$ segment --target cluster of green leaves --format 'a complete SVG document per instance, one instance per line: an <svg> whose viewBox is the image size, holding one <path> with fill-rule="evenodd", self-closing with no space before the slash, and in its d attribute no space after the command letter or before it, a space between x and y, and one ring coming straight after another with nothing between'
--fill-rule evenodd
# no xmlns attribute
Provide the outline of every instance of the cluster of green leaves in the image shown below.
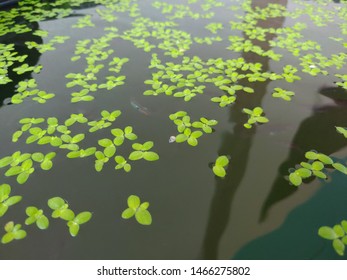
<svg viewBox="0 0 347 280"><path fill-rule="evenodd" d="M51 51L56 49L54 45L57 44L65 44L63 43L71 37L67 36L54 36L50 41L45 44L38 44L37 42L33 41L26 41L25 44L27 45L28 49L32 49L33 48L37 49L40 53L44 53L48 51ZM37 31L33 33L36 35L41 36L48 33L41 30L35 30Z"/></svg>
<svg viewBox="0 0 347 280"><path fill-rule="evenodd" d="M134 195L130 195L127 200L128 208L123 211L121 215L123 219L129 219L134 216L135 216L136 221L142 225L151 225L152 221L152 217L149 211L147 210L149 206L149 202L145 202L141 203L140 199L138 196Z"/></svg>
<svg viewBox="0 0 347 280"><path fill-rule="evenodd" d="M347 167L343 164L339 162L334 162L332 158L322 153L314 151L309 151L305 153L305 156L308 161L306 162L301 162L299 165L292 169L290 169L289 180L291 184L297 187L301 185L304 179L310 178L312 176L323 179L327 179L326 169L331 168L335 169L343 173L343 174L347 174Z"/></svg>
<svg viewBox="0 0 347 280"><path fill-rule="evenodd" d="M215 36L217 37L195 37L193 38L196 43L200 44L204 44L211 45L215 42L220 42L224 40L219 36Z"/></svg>
<svg viewBox="0 0 347 280"><path fill-rule="evenodd" d="M176 125L179 133L175 138L175 142L180 143L187 141L188 144L192 146L198 146L198 141L197 139L203 135L204 132L208 134L213 132L212 126L214 126L219 122L213 119L209 120L203 117L198 121L191 122L191 117L184 111L179 111L168 116ZM195 128L198 129L194 131L190 128Z"/></svg>
<svg viewBox="0 0 347 280"><path fill-rule="evenodd" d="M72 25L73 28L79 28L90 27L94 27L95 25L95 24L91 22L91 15L86 15L86 16L79 18L76 24Z"/></svg>
<svg viewBox="0 0 347 280"><path fill-rule="evenodd" d="M8 77L9 71L9 69L15 65L15 63L22 63L27 57L27 55L20 55L16 52L14 48L14 44L0 44L0 85L4 85L10 82L12 82L12 79ZM1 27L0 29L0 35L1 33Z"/></svg>
<svg viewBox="0 0 347 280"><path fill-rule="evenodd" d="M224 155L222 155L217 158L214 165L212 169L214 174L219 177L224 178L226 175L226 170L224 170L228 167L229 161L228 157Z"/></svg>
<svg viewBox="0 0 347 280"><path fill-rule="evenodd" d="M74 103L82 101L91 101L95 99L90 93L95 92L99 89L107 89L108 91L118 86L123 85L126 78L124 75L118 76L110 75L106 77L106 81L103 83L97 83L98 78L97 75L104 66L102 62L108 59L114 50L110 48L110 41L113 39L118 37L116 28L109 28L110 31L98 39L89 40L91 39L77 41L75 55L70 60L75 61L80 60L83 54L85 56L85 60L88 66L85 68L83 73L68 73L65 77L72 80L65 85L69 88L77 86L81 87L81 89L72 93L72 97L71 102ZM109 72L119 73L125 63L129 62L129 58L120 58L115 56L108 64L108 68Z"/></svg>
<svg viewBox="0 0 347 280"><path fill-rule="evenodd" d="M114 15L112 10L106 9L98 9L97 7L96 11L100 17L101 18L106 21L109 22L113 22L117 20L117 16Z"/></svg>
<svg viewBox="0 0 347 280"><path fill-rule="evenodd" d="M208 24L205 27L206 29L215 34L216 34L218 30L222 30L223 28L223 24L221 23L214 23L212 22Z"/></svg>
<svg viewBox="0 0 347 280"><path fill-rule="evenodd" d="M68 203L63 199L60 197L54 197L48 200L48 206L53 210L52 214L52 218L60 218L66 221L67 221L67 225L71 236L74 237L78 234L80 229L80 225L81 225L87 222L91 219L92 215L92 213L88 211L82 212L76 215L75 214L69 207Z"/></svg>
<svg viewBox="0 0 347 280"><path fill-rule="evenodd" d="M46 170L50 170L53 164L51 160L55 157L56 153L52 152L45 155L38 153L32 153L34 154L26 153L21 153L20 151L16 151L10 156L6 156L0 159L0 168L9 167L5 173L5 176L9 177L10 176L16 176L16 179L19 184L23 184L27 181L29 177L35 170L33 166L35 161L36 162L40 163L41 169Z"/></svg>
<svg viewBox="0 0 347 280"><path fill-rule="evenodd" d="M249 129L255 124L261 124L266 123L269 121L268 118L264 117L263 114L264 110L260 107L255 107L255 108L251 110L251 109L244 108L243 111L245 113L248 115L248 121L244 125L245 128Z"/></svg>
<svg viewBox="0 0 347 280"><path fill-rule="evenodd" d="M272 95L272 96L276 98L281 98L286 101L291 101L292 96L296 95L295 94L295 93L291 91L285 90L281 88L276 87L275 89L274 87L274 91Z"/></svg>
<svg viewBox="0 0 347 280"><path fill-rule="evenodd" d="M88 125L92 127L89 130L89 132L95 132L101 129L107 128L107 127L111 126L114 121L121 115L121 111L120 110L116 110L112 112L109 112L105 110L104 109L101 113L101 119L97 121L92 121L88 122Z"/></svg>
<svg viewBox="0 0 347 280"><path fill-rule="evenodd" d="M137 139L137 135L133 133L133 129L130 125L123 130L118 128L111 130L111 133L116 137L112 140L107 138L99 140L98 144L105 149L102 151L96 151L95 154L96 159L95 162L95 167L96 171L100 172L105 164L115 155L117 148L123 145L125 139L132 141ZM132 144L133 151L129 155L127 160L122 156L117 154L114 158L116 163L115 170L124 169L124 171L129 172L131 171L131 165L128 160L134 161L144 159L147 161L155 161L159 159L159 155L151 150L154 145L153 141L148 141L143 144L137 143Z"/></svg>
<svg viewBox="0 0 347 280"><path fill-rule="evenodd" d="M335 251L338 255L343 256L345 251L345 247L347 244L347 221L343 220L340 224L337 224L332 227L327 226L323 226L319 228L318 233L319 236L325 239L333 241L332 242L332 246Z"/></svg>
<svg viewBox="0 0 347 280"><path fill-rule="evenodd" d="M145 80L145 84L151 85L152 89L146 90L143 95L152 95L156 96L162 94L182 98L186 101L189 101L197 95L203 93L207 83L212 84L227 94L216 97L212 97L211 101L219 104L220 107L224 107L234 103L236 100L236 94L239 90L250 94L254 92L253 88L239 84L246 79L251 83L256 82L262 82L268 80L278 80L283 79L290 83L301 78L294 74L298 71L293 65L284 65L282 74L278 74L271 72L262 72L262 65L259 63L247 63L243 58L224 60L220 58L204 61L195 56L192 58L184 57L181 64L176 64L169 62L162 64L157 54L152 54L152 59L149 68L155 68L159 71L152 73L152 79ZM281 93L281 97L287 99L292 94L288 91Z"/></svg>
<svg viewBox="0 0 347 280"><path fill-rule="evenodd" d="M71 143L71 138L74 138L73 145L84 139L84 134L77 135L73 137L69 135L71 132L67 126L63 124L59 124L58 118L53 117L48 117L46 121L46 127L35 126L41 124L45 122L45 118L23 118L18 122L22 125L21 129L15 132L12 136L12 141L17 142L25 132L30 134L26 139L26 144L30 144L36 142L40 145L44 145L49 144L54 147L61 147L64 143L69 144ZM67 148L65 145L61 148Z"/></svg>
<svg viewBox="0 0 347 280"><path fill-rule="evenodd" d="M253 43L252 40L243 38L243 37L235 35L231 36L229 36L229 40L231 44L227 49L231 50L235 52L244 52L246 53L251 52L257 54L257 55L271 58L272 60L279 61L282 56L281 54L277 54L272 50L271 49L266 51L261 48L260 46Z"/></svg>
<svg viewBox="0 0 347 280"><path fill-rule="evenodd" d="M27 225L30 225L35 223L39 229L44 230L48 228L49 226L49 219L43 214L43 210L38 208L34 206L30 206L26 208L26 213L28 217L25 221L26 226Z"/></svg>
<svg viewBox="0 0 347 280"><path fill-rule="evenodd" d="M15 225L13 221L7 222L4 228L6 232L3 236L1 240L1 243L5 244L9 243L14 240L19 240L25 238L27 234L25 230L21 229L21 224L17 224Z"/></svg>
<svg viewBox="0 0 347 280"><path fill-rule="evenodd" d="M197 20L198 19L211 19L216 13L208 11L213 7L219 7L225 3L221 2L213 1L210 0L206 1L199 6L204 12L201 13L193 11L189 4L193 4L197 2L196 0L188 0L188 4L171 4L161 1L156 1L152 3L153 7L161 11L162 14L166 16L169 20L180 19L187 17Z"/></svg>
<svg viewBox="0 0 347 280"><path fill-rule="evenodd" d="M0 184L0 217L2 217L7 211L9 207L21 201L22 200L22 196L10 196L11 190L11 189L10 185L6 184L2 184L1 186Z"/></svg>
<svg viewBox="0 0 347 280"><path fill-rule="evenodd" d="M130 41L134 43L135 47L143 49L145 52L149 52L156 47L163 50L164 54L175 58L183 55L185 51L189 50L192 43L191 36L189 33L174 28L178 24L171 21L159 22L154 21L148 18L138 17L132 24L133 28L125 31L121 37L122 39ZM156 45L150 43L152 38L157 40L161 42Z"/></svg>
<svg viewBox="0 0 347 280"><path fill-rule="evenodd" d="M37 74L40 73L41 69L42 69L42 65L32 66L30 66L26 63L23 64L17 67L13 68L13 71L17 73L19 75L23 74L27 72L33 72Z"/></svg>
<svg viewBox="0 0 347 280"><path fill-rule="evenodd" d="M32 100L33 100L41 104L48 102L46 101L55 97L55 94L46 92L37 88L37 84L35 80L36 79L30 79L28 80L20 81L16 90L17 93L12 96L11 99L11 103L15 104L19 104L23 102L28 97L32 96Z"/></svg>

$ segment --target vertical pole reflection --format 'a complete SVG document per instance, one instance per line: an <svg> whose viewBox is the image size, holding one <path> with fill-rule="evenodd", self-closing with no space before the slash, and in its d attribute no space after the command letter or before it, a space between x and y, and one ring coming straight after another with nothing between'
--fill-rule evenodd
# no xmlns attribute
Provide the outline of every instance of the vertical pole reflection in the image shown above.
<svg viewBox="0 0 347 280"><path fill-rule="evenodd" d="M253 108L257 106L261 106L262 99L266 93L266 89L269 81L253 83L251 85L246 81L242 81L242 85L252 87L255 91L253 95L243 94L239 94L235 103L230 110L230 119L236 123L233 132L226 133L223 137L221 146L219 150L219 154L232 154L231 163L228 168L226 177L222 180L217 178L215 192L211 203L209 216L202 251L202 259L215 259L219 258L218 251L219 243L229 221L230 212L233 199L238 187L244 176L248 162L249 153L257 128L247 129L243 127L247 117L242 111L243 108ZM260 56L250 52L246 52L241 55L247 63L261 63L263 72L269 70L269 58ZM261 28L278 28L283 27L284 17L277 17L258 21L257 26ZM251 0L251 6L252 10L265 8L270 3L280 4L286 8L287 0ZM265 51L270 49L269 41L276 36L268 33L266 41L253 42ZM249 39L245 33L244 39Z"/></svg>

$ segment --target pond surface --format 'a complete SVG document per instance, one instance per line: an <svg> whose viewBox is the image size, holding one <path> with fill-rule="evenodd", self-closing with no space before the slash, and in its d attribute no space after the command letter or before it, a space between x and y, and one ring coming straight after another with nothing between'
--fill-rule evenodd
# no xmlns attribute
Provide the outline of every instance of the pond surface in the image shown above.
<svg viewBox="0 0 347 280"><path fill-rule="evenodd" d="M10 184L12 194L24 197L19 203L10 207L0 220L1 236L5 234L3 228L9 220L21 225L27 233L26 238L0 245L0 259L342 259L331 246L331 242L318 236L320 226L332 226L347 218L346 175L332 169L327 170L328 180L308 179L297 188L288 181L289 170L304 161L306 152L312 149L330 156L336 162L347 163L347 140L334 127L347 127L346 86L339 75L346 75L347 2L264 0L243 1L211 0L165 1L60 1L55 3L28 0L0 12L2 62L11 60L3 50L12 43L15 56L27 55L24 61L1 67L8 70L2 72L0 120L0 158L10 156L17 151L24 153L56 153L50 171L43 170L34 162L35 170L23 184L18 183L15 176L4 176L8 167L0 168L1 184ZM45 118L45 122L35 125L47 129L46 118L56 117L61 125L73 114L83 114L89 122L100 120L103 109L109 112L120 110L122 114L109 126L90 133L88 123L76 123L70 126L71 135L85 134L85 138L78 144L80 149L95 147L99 152L105 149L97 143L102 139L113 139L112 129L132 126L138 138L134 141L126 140L98 173L95 169L95 156L68 158L69 150L50 144L26 143L30 131L24 131L16 142L11 141L13 133L21 130L23 118ZM203 133L195 147L184 143L169 143L169 137L181 134L168 115L185 110L193 123L202 117L218 121L211 133ZM74 212L91 211L92 219L82 225L77 237L71 237L65 220L52 218L46 200L57 196L63 198ZM149 227L121 217L130 195L138 195L142 202L148 201L153 222ZM116 170L115 154L127 158L133 150L132 144L153 141L152 151L159 155L159 161L129 160L131 171ZM24 225L28 205L42 209L51 222L47 230L39 230L36 225ZM19 83L34 78L38 89L55 95L39 104L37 96L18 92ZM248 117L242 110L262 107L269 122L245 127ZM229 161L224 179L215 176L211 168L219 155L228 155ZM66 85L74 79L66 77L69 73L88 74L95 70L94 78L71 87ZM72 92L79 92L93 83L104 86L87 92L94 100L73 100ZM170 71L184 76L164 78L157 73L159 86L154 89L152 75L160 71ZM13 69L25 63L31 66L42 65L42 69L19 74ZM174 94L202 85L206 88L185 99ZM296 94L288 101L273 96L276 87ZM236 96L236 100L223 107L210 99L222 96ZM123 64L118 64L119 70L111 72L109 63L116 57L130 59ZM155 92L165 84L177 86L172 94ZM105 84L107 76L126 78L118 85ZM184 68L176 72L170 63L190 65L193 71ZM229 95L223 85L228 88L237 85L242 87ZM96 56L105 58L87 63L96 48ZM294 70L285 77L283 68L289 64ZM182 61L183 57L198 57L194 63ZM37 45L54 47L44 52ZM60 44L54 36L67 36ZM229 81L218 83L221 74ZM155 65L153 53L161 60ZM232 74L244 75L231 80ZM198 78L204 74L210 76L204 80ZM272 78L262 73L274 73ZM83 54L75 54L79 47ZM105 67L97 70L98 63Z"/></svg>

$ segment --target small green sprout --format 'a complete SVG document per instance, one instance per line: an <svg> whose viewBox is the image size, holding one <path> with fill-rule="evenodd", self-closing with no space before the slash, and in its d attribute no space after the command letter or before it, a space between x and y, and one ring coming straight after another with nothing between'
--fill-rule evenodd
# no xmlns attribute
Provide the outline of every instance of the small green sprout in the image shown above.
<svg viewBox="0 0 347 280"><path fill-rule="evenodd" d="M7 223L4 228L5 228L6 234L2 236L1 243L5 244L9 243L14 240L19 240L25 238L27 234L26 231L21 229L21 225L20 224L16 224L16 226L13 221L11 221Z"/></svg>
<svg viewBox="0 0 347 280"><path fill-rule="evenodd" d="M127 200L128 208L126 209L122 212L122 218L124 219L128 219L134 216L135 214L135 217L136 221L142 225L150 225L152 222L152 217L149 211L147 210L149 206L149 202L145 202L141 204L140 198L138 196L134 195L130 195Z"/></svg>
<svg viewBox="0 0 347 280"><path fill-rule="evenodd" d="M14 196L10 197L11 189L10 185L6 184L2 184L1 186L0 184L0 217L2 217L7 211L9 207L21 201L22 200L22 196Z"/></svg>
<svg viewBox="0 0 347 280"><path fill-rule="evenodd" d="M36 223L37 227L42 230L47 229L49 225L49 221L47 217L43 214L43 210L41 208L40 210L37 208L33 206L31 206L26 208L26 213L28 217L25 221L26 226L27 225L30 225L34 223Z"/></svg>
<svg viewBox="0 0 347 280"><path fill-rule="evenodd" d="M223 155L224 156L219 156L216 160L212 170L213 170L214 174L219 177L224 178L226 175L226 169L229 163L229 160L227 156Z"/></svg>

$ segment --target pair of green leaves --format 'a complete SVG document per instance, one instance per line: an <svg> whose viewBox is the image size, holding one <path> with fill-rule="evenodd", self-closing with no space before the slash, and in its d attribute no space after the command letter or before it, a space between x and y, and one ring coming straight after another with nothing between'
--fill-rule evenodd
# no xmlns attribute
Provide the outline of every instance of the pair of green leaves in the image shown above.
<svg viewBox="0 0 347 280"><path fill-rule="evenodd" d="M2 184L1 186L0 184L0 217L2 217L7 211L9 207L21 201L22 200L22 196L14 196L10 197L11 189L10 185L6 184Z"/></svg>
<svg viewBox="0 0 347 280"><path fill-rule="evenodd" d="M229 163L229 160L227 156L223 155L221 156L219 156L216 160L212 170L213 170L214 174L219 177L224 178L226 175L226 169Z"/></svg>
<svg viewBox="0 0 347 280"><path fill-rule="evenodd" d="M150 225L152 222L152 217L149 211L147 210L149 206L148 202L141 203L140 199L138 196L134 195L130 195L127 200L128 208L126 209L122 212L122 218L125 219L129 219L134 216L135 216L136 221L142 225Z"/></svg>
<svg viewBox="0 0 347 280"><path fill-rule="evenodd" d="M155 161L159 159L159 155L156 153L150 150L154 145L155 144L151 141L148 141L143 144L135 143L132 146L132 148L136 151L131 152L130 156L129 154L129 159L132 160L139 160L143 158L144 159L148 161Z"/></svg>
<svg viewBox="0 0 347 280"><path fill-rule="evenodd" d="M70 209L69 210L69 206L62 198L58 197L55 197L48 200L48 206L53 210L52 215L53 218L60 218L66 221L67 221L67 225L69 229L70 235L74 237L78 234L80 229L80 225L81 225L87 222L91 219L92 215L92 213L87 211L83 212L82 212L77 215Z"/></svg>

